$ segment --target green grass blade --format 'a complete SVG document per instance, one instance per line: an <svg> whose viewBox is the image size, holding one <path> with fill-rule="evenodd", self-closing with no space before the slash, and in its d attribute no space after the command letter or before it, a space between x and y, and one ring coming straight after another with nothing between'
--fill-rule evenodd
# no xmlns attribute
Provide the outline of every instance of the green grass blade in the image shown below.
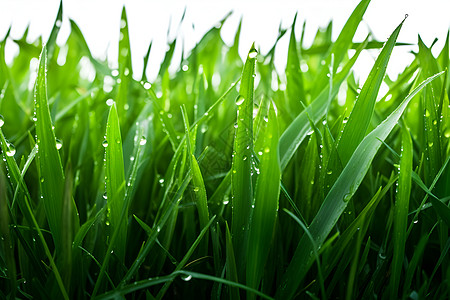
<svg viewBox="0 0 450 300"><path fill-rule="evenodd" d="M267 120L267 126L263 134L264 140L261 149L255 149L259 156L259 174L256 181L255 192L254 208L251 214L248 239L249 246L247 250L246 284L250 287L257 289L263 274L264 269L271 246L276 220L280 190L281 171L280 170L278 150L278 128L275 110L272 103L271 103ZM253 295L248 294L247 298L252 299Z"/></svg>
<svg viewBox="0 0 450 300"><path fill-rule="evenodd" d="M411 179L413 154L412 143L409 131L403 121L402 134L402 149L400 163L398 188L396 196L396 200L394 210L394 228L393 235L394 251L391 269L390 288L390 298L393 299L398 297L399 285L401 275L402 265L404 260L406 239L407 222L409 207L409 202L411 190Z"/></svg>
<svg viewBox="0 0 450 300"><path fill-rule="evenodd" d="M327 84L328 80L327 74L329 71L329 67L333 59L333 73L335 73L338 67L346 56L348 51L352 46L352 40L366 10L371 0L362 0L354 10L341 31L339 36L328 51L326 59L321 64L321 69L314 83L313 89L311 93L313 97L317 97L322 91Z"/></svg>
<svg viewBox="0 0 450 300"><path fill-rule="evenodd" d="M214 221L215 220L215 216L214 216L208 221L207 226L203 228L199 235L189 249L175 269L175 272L180 270L184 267L203 238L207 235L209 228ZM163 286L156 297L158 299L162 299L162 298L172 282L173 281L169 281Z"/></svg>
<svg viewBox="0 0 450 300"><path fill-rule="evenodd" d="M353 154L348 163L326 197L320 209L309 228L311 233L315 240L318 247L322 245L326 238L346 207L349 200L353 196L367 172L375 155L382 144L381 140L384 140L392 130L398 121L410 100L425 86L443 73L441 72L429 78L422 83L406 97L390 116L368 135L363 140ZM287 299L292 297L309 269L312 262L312 247L310 241L304 236L301 240L284 276L277 292L277 297L281 299Z"/></svg>
<svg viewBox="0 0 450 300"><path fill-rule="evenodd" d="M357 50L353 57L347 63L341 72L335 75L331 89L331 94L329 91L329 88L325 88L309 106L296 117L296 118L283 133L280 138L279 145L281 168L282 172L284 170L292 157L311 128L307 113L313 122L316 123L325 115L328 105L327 105L330 100L330 93L333 99L337 94L341 85L350 73L351 69L362 50L363 50L366 43L364 43Z"/></svg>
<svg viewBox="0 0 450 300"><path fill-rule="evenodd" d="M62 226L63 194L64 180L65 182L61 161L56 145L56 141L52 125L47 99L47 57L46 48L44 47L41 53L37 79L35 89L35 112L36 122L35 122L38 151L38 166L41 178L40 182L41 194L47 218L55 243L57 253L61 253L62 249L62 240L64 232Z"/></svg>
<svg viewBox="0 0 450 300"><path fill-rule="evenodd" d="M257 51L252 44L243 70L239 93L236 103L238 106L237 126L235 134L232 163L232 173L231 177L232 195L232 222L231 231L236 262L238 266L244 265L245 257L246 241L250 214L253 198L252 175L253 170L252 166L253 144L253 107L254 79ZM241 280L245 273L238 272Z"/></svg>
<svg viewBox="0 0 450 300"><path fill-rule="evenodd" d="M108 117L106 133L106 144L105 155L106 159L105 164L105 169L106 187L108 211L110 227L110 232L113 233L119 225L120 221L123 204L125 196L125 181L124 166L122 144L119 121L115 102L110 109ZM119 234L113 249L117 257L122 261L124 260L127 235L127 212L125 212L125 219L122 225L119 229Z"/></svg>
<svg viewBox="0 0 450 300"><path fill-rule="evenodd" d="M291 28L291 32L289 44L287 61L286 70L286 90L289 101L289 105L293 110L294 116L298 114L302 109L300 101L306 102L303 80L303 76L300 67L300 63L299 56L297 48L297 42L295 36L295 27L297 15L296 14Z"/></svg>
<svg viewBox="0 0 450 300"><path fill-rule="evenodd" d="M46 45L49 55L47 56L51 57L53 56L53 52L56 45L56 40L61 27L62 22L63 10L63 4L62 0L61 0L56 19L55 20L54 24L48 39Z"/></svg>
<svg viewBox="0 0 450 300"><path fill-rule="evenodd" d="M201 228L205 228L209 222L209 215L208 208L206 191L203 179L203 177L196 159L194 155L191 150L191 138L190 133L189 122L187 112L185 106L183 106L182 109L183 118L185 127L186 137L187 153L190 164L190 166L194 188L193 188L195 195L196 204L198 212L200 223ZM207 237L205 237L203 245L202 253L205 254L207 253L208 243Z"/></svg>
<svg viewBox="0 0 450 300"><path fill-rule="evenodd" d="M360 93L347 121L337 147L342 164L345 166L356 148L364 137L370 124L379 90L384 78L391 53L394 48L396 41L402 27L404 19L393 32L380 53L370 73L362 88Z"/></svg>
<svg viewBox="0 0 450 300"><path fill-rule="evenodd" d="M120 25L119 48L119 55L118 59L119 67L119 74L120 82L118 86L118 90L116 99L117 105L118 115L122 118L126 112L127 108L131 110L131 106L135 103L131 101L128 101L129 85L131 81L133 71L132 70L130 41L128 29L128 24L126 11L124 6L122 10Z"/></svg>
<svg viewBox="0 0 450 300"><path fill-rule="evenodd" d="M226 235L226 275L228 280L232 282L238 282L238 276L235 258L234 249L232 241L232 237L228 227L228 223L225 223ZM232 286L230 286L230 299L235 299L239 300L240 299L240 295L238 289Z"/></svg>

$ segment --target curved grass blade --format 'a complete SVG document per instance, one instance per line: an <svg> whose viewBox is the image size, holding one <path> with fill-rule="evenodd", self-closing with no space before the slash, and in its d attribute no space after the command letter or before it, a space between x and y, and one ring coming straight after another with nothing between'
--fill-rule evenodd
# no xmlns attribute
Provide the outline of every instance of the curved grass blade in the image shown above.
<svg viewBox="0 0 450 300"><path fill-rule="evenodd" d="M236 103L238 106L238 113L237 126L235 136L232 163L232 173L231 177L232 195L232 222L231 231L234 250L236 257L236 264L241 267L245 261L246 243L251 207L253 199L252 174L253 170L252 166L253 144L253 105L254 79L257 51L253 45L252 45L246 62L244 66L239 93ZM239 272L241 279L245 275Z"/></svg>
<svg viewBox="0 0 450 300"><path fill-rule="evenodd" d="M322 62L322 67L314 83L313 89L311 93L313 98L318 97L319 95L326 86L329 79L326 74L329 72L329 67L333 59L333 73L335 73L339 65L346 56L348 51L352 46L352 40L366 10L371 0L362 0L354 10L341 31L339 36L328 51L326 59Z"/></svg>
<svg viewBox="0 0 450 300"><path fill-rule="evenodd" d="M228 223L225 223L226 237L226 275L229 281L238 283L238 275L236 265L235 257L232 240L232 237L228 227ZM230 286L230 299L235 299L239 300L240 298L239 290L232 286Z"/></svg>
<svg viewBox="0 0 450 300"><path fill-rule="evenodd" d="M184 278L196 279L212 281L231 286L237 288L249 291L264 299L272 300L272 298L263 293L244 285L221 278L205 274L195 272L187 271L175 271L169 275L160 277L150 278L143 280L135 282L132 284L121 287L114 290L101 295L95 298L96 300L111 299L116 299L121 298L125 295L133 292L147 288L151 286L158 285L169 281L173 281L176 277L180 276Z"/></svg>
<svg viewBox="0 0 450 300"><path fill-rule="evenodd" d="M257 149L259 156L259 174L257 178L255 188L254 207L252 211L249 227L248 241L249 245L247 251L246 284L250 287L257 289L259 285L270 250L277 216L280 188L281 172L279 162L278 147L278 127L275 110L271 102L269 109L269 116L267 120L267 126L263 134L264 138L261 149ZM246 298L251 299L254 295L249 293Z"/></svg>
<svg viewBox="0 0 450 300"><path fill-rule="evenodd" d="M175 272L181 270L186 264L189 259L192 255L195 250L207 233L209 229L209 228L215 219L215 215L208 221L207 226L203 228L199 235L189 249L175 269ZM168 281L161 289L156 297L158 299L162 299L162 298L172 282L173 281Z"/></svg>
<svg viewBox="0 0 450 300"><path fill-rule="evenodd" d="M113 234L121 221L121 213L125 196L125 179L123 155L122 144L118 115L115 103L110 108L108 117L106 133L106 151L105 171L107 200L110 229ZM123 262L125 255L127 232L127 208L125 208L125 219L121 227L120 225L118 236L113 249L117 257Z"/></svg>
<svg viewBox="0 0 450 300"><path fill-rule="evenodd" d="M338 143L337 148L342 164L345 166L356 148L364 137L370 124L379 90L384 78L389 60L396 41L405 20L403 20L394 31L389 38L378 57L368 77L363 86L342 133L342 135Z"/></svg>
<svg viewBox="0 0 450 300"><path fill-rule="evenodd" d="M395 126L409 102L420 90L433 80L443 74L443 71L429 78L423 82L407 96L388 118L364 138L350 159L348 163L326 197L319 211L309 227L312 236L314 237L317 247L321 246L346 207L349 200L355 193L366 174L376 153L382 144L381 140L385 139ZM305 276L313 261L312 256L313 249L310 242L304 235L300 241L284 276L277 292L278 299L289 299L293 297L300 283Z"/></svg>
<svg viewBox="0 0 450 300"><path fill-rule="evenodd" d="M359 47L354 55L347 63L341 72L334 76L332 87L325 88L309 106L296 117L296 118L283 133L280 138L279 145L281 169L283 171L303 140L307 135L311 128L310 124L309 117L316 124L325 114L330 100L336 96L341 85L350 73L351 69L359 55L364 48L367 42L367 38L365 42ZM307 112L309 116L308 119Z"/></svg>
<svg viewBox="0 0 450 300"><path fill-rule="evenodd" d="M200 224L201 228L206 228L209 221L209 215L208 208L206 191L202 175L199 166L191 148L191 139L188 116L185 106L183 104L182 111L186 135L187 154L189 158L193 184L194 184L194 189L197 209L199 214ZM202 253L205 254L207 253L208 245L208 239L209 238L205 237L204 242L202 246Z"/></svg>
<svg viewBox="0 0 450 300"><path fill-rule="evenodd" d="M61 27L63 12L63 4L62 0L61 0L57 15L52 29L46 44L47 50L48 48L49 57L52 57L56 43L56 40Z"/></svg>
<svg viewBox="0 0 450 300"><path fill-rule="evenodd" d="M55 136L52 128L52 124L47 99L47 51L45 46L41 54L35 90L35 112L36 122L35 122L38 151L38 166L41 178L40 182L41 194L47 218L52 234L54 240L57 253L61 253L62 249L63 228L62 227L63 195L63 189L65 180L60 157L57 149Z"/></svg>
<svg viewBox="0 0 450 300"><path fill-rule="evenodd" d="M393 235L394 251L391 269L390 288L390 298L393 299L398 297L399 285L401 274L402 265L404 260L406 239L407 222L409 207L409 203L411 188L411 181L413 153L411 137L404 121L403 123L402 130L402 148L399 173L399 180L394 211L394 226Z"/></svg>

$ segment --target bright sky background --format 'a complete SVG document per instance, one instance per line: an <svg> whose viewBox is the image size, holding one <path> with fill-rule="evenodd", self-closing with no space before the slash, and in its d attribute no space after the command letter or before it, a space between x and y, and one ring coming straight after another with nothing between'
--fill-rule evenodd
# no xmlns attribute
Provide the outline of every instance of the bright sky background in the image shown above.
<svg viewBox="0 0 450 300"><path fill-rule="evenodd" d="M234 12L225 24L223 30L223 38L228 44L232 42L239 20L243 15L243 24L240 47L240 53L243 58L254 40L263 53L267 52L275 42L280 22L284 28L291 26L296 11L298 15L296 31L298 40L303 20L307 20L305 38L306 44L310 43L318 27L325 27L332 18L334 22L333 38L336 38L348 17L360 0L309 0L245 1L228 0L192 1L160 0L156 1L130 0L126 5L129 24L134 70L142 70L143 57L151 40L153 44L148 73L150 79L155 77L167 46L167 34L170 23L169 39L173 39L177 33L181 16L186 7L186 17L178 33L183 38L186 49L192 48L206 32L229 12ZM435 38L440 39L433 49L435 54L442 49L450 23L450 0L372 0L356 35L355 41L362 41L370 29L378 40L385 41L398 24L403 20L405 13L409 15L400 34L398 41L416 43L418 33L429 47ZM124 1L118 0L63 0L64 17L60 39L56 42L63 44L69 33L69 18L73 19L80 27L94 56L101 57L108 56L112 62L117 58L117 49L121 11ZM42 34L45 41L51 30L59 5L59 0L0 0L0 40L12 24L12 38L19 38L29 23L31 38ZM412 61L411 47L395 49L388 68L388 74L394 76ZM356 71L362 79L366 77L373 63L376 53L365 52L360 58L356 66ZM277 51L276 67L284 70L289 33L280 41ZM11 58L17 50L12 42L8 42L7 60Z"/></svg>

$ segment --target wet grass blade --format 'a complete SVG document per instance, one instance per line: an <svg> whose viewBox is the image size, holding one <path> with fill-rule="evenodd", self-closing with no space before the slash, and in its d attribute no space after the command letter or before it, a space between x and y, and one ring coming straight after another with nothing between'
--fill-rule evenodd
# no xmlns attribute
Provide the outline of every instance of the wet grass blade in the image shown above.
<svg viewBox="0 0 450 300"><path fill-rule="evenodd" d="M350 114L337 147L342 164L345 166L356 148L364 137L370 124L379 90L384 78L391 53L394 48L396 41L402 27L404 19L393 32L380 53L368 77L363 86L355 104Z"/></svg>
<svg viewBox="0 0 450 300"><path fill-rule="evenodd" d="M239 266L244 265L247 242L246 241L250 214L253 197L252 175L253 169L252 159L253 151L253 101L255 68L257 52L253 44L250 50L243 70L238 98L235 100L238 107L237 126L235 134L232 163L232 173L231 177L232 195L232 222L231 231L234 250L236 257L236 264ZM242 270L239 275L241 281L245 275Z"/></svg>
<svg viewBox="0 0 450 300"><path fill-rule="evenodd" d="M255 192L254 206L251 215L248 238L249 246L247 250L246 284L250 287L257 289L263 274L264 269L271 246L276 220L280 190L281 171L280 170L278 150L278 128L275 109L271 102L267 122L267 126L263 132L264 140L261 149L255 149L259 157L259 173L256 181ZM254 295L248 294L246 298L251 299Z"/></svg>
<svg viewBox="0 0 450 300"><path fill-rule="evenodd" d="M326 197L319 211L309 227L311 234L314 238L317 246L321 246L346 207L349 200L353 196L367 172L375 155L382 144L382 142L392 130L398 121L409 102L418 92L433 80L443 74L442 72L429 78L422 83L406 98L402 102L394 111L391 115L369 134L363 140L353 154L348 163ZM281 299L285 299L293 297L301 281L304 277L312 264L312 247L310 242L304 235L298 245L295 253L282 280L276 295Z"/></svg>
<svg viewBox="0 0 450 300"><path fill-rule="evenodd" d="M233 246L231 233L230 233L227 222L225 225L226 233L226 276L229 281L238 283L238 276ZM240 298L239 290L236 288L232 286L230 286L230 299L235 299L239 300Z"/></svg>
<svg viewBox="0 0 450 300"><path fill-rule="evenodd" d="M311 93L313 97L318 97L324 87L326 86L329 79L327 75L329 71L329 67L333 59L333 73L336 72L337 68L345 57L352 44L352 40L356 31L371 0L362 0L354 10L341 31L339 36L328 51L326 58L321 64L321 69L315 80L313 89Z"/></svg>
<svg viewBox="0 0 450 300"><path fill-rule="evenodd" d="M206 191L202 174L198 165L197 160L192 152L191 145L191 139L188 116L185 106L183 106L182 111L185 128L186 136L186 147L193 181L196 204L198 212L200 223L201 228L206 228L209 221L209 213L208 208ZM202 253L205 254L207 253L208 243L208 239L206 236L202 247Z"/></svg>
<svg viewBox="0 0 450 300"><path fill-rule="evenodd" d="M111 236L114 231L119 230L119 233L113 249L117 257L122 261L124 261L127 235L127 212L125 212L125 219L119 229L116 229L119 227L125 195L125 179L123 155L122 144L119 121L116 106L114 103L110 109L107 122L105 150L105 168L106 188L108 211L107 216L110 227Z"/></svg>
<svg viewBox="0 0 450 300"><path fill-rule="evenodd" d="M38 151L38 166L41 178L40 182L41 194L48 222L52 233L56 248L57 253L61 253L62 249L62 240L64 232L62 226L63 197L64 177L61 161L56 144L56 140L50 115L47 99L47 57L46 48L44 47L41 53L37 79L35 89L35 112L36 122L35 122Z"/></svg>
<svg viewBox="0 0 450 300"><path fill-rule="evenodd" d="M361 53L367 43L363 43L357 50L353 57L349 60L341 72L336 75L333 80L333 84L331 88L325 88L309 106L297 116L295 120L290 124L280 137L279 146L281 166L281 170L283 171L311 128L307 113L313 122L316 123L325 115L330 99L334 98L337 94L341 85L349 74L360 53Z"/></svg>
<svg viewBox="0 0 450 300"><path fill-rule="evenodd" d="M396 196L396 200L394 210L394 226L393 235L394 251L391 269L390 288L390 298L393 299L398 297L399 285L405 253L407 222L409 207L409 202L411 190L411 178L413 153L411 137L405 123L403 121L402 132L402 149L400 163L398 188Z"/></svg>

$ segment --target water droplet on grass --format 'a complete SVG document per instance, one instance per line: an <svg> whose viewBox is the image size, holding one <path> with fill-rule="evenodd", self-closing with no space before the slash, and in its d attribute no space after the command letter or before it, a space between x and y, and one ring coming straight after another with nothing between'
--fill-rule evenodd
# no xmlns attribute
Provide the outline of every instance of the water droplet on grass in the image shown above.
<svg viewBox="0 0 450 300"><path fill-rule="evenodd" d="M107 100L106 103L107 106L112 106L114 104L114 100L110 98L110 99Z"/></svg>
<svg viewBox="0 0 450 300"><path fill-rule="evenodd" d="M145 82L143 85L143 87L147 90L151 88L151 84L149 82Z"/></svg>
<svg viewBox="0 0 450 300"><path fill-rule="evenodd" d="M190 281L192 278L192 276L190 275L186 275L188 276L182 276L182 280L186 281Z"/></svg>
<svg viewBox="0 0 450 300"><path fill-rule="evenodd" d="M106 148L107 146L108 148L108 144L107 140L105 140L102 142L102 146Z"/></svg>
<svg viewBox="0 0 450 300"><path fill-rule="evenodd" d="M198 187L196 187L192 190L195 192L199 192L200 188Z"/></svg>
<svg viewBox="0 0 450 300"><path fill-rule="evenodd" d="M6 154L9 157L11 157L15 155L16 151L16 149L14 145L13 144L9 144L8 147Z"/></svg>
<svg viewBox="0 0 450 300"><path fill-rule="evenodd" d="M346 194L343 199L344 202L347 202L351 199L352 195L350 194Z"/></svg>
<svg viewBox="0 0 450 300"><path fill-rule="evenodd" d="M56 149L59 150L61 149L63 145L61 140L57 139L56 140Z"/></svg>
<svg viewBox="0 0 450 300"><path fill-rule="evenodd" d="M4 118L1 114L0 117L0 128L4 125L5 121L4 123Z"/></svg>
<svg viewBox="0 0 450 300"><path fill-rule="evenodd" d="M259 54L258 53L256 49L253 49L249 52L248 57L248 58L252 59L257 58L255 57Z"/></svg>
<svg viewBox="0 0 450 300"><path fill-rule="evenodd" d="M242 104L244 101L245 100L243 96L239 95L238 95L236 99L236 105L238 105L238 106Z"/></svg>

